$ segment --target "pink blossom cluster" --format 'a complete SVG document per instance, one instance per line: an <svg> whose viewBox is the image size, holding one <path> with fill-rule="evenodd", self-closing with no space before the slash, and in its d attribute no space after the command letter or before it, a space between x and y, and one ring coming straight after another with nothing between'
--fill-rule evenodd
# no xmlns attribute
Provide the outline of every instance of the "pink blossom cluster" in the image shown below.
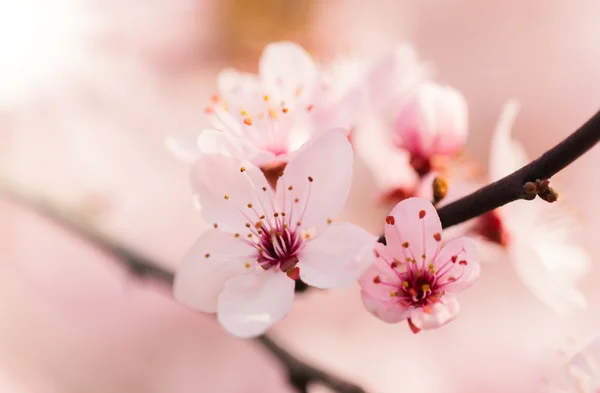
<svg viewBox="0 0 600 393"><path fill-rule="evenodd" d="M511 204L451 230L454 240L444 241L442 225L430 197L432 175L443 175L451 184L446 201L461 197L478 183L461 154L468 136L468 104L459 90L433 82L430 66L420 60L412 48L404 45L374 61L344 59L333 65L319 66L304 49L288 41L267 45L260 59L258 75L225 68L217 77L217 91L204 111L213 128L202 131L193 142L171 136L166 144L174 153L192 162L191 183L202 219L214 227L202 234L178 267L174 289L176 299L192 308L215 315L225 329L238 337L259 336L290 312L298 283L322 289L336 289L358 282L366 309L385 323L407 322L413 333L442 326L456 318L460 306L455 294L469 287L480 274L480 259L499 249L511 261L522 280L541 299L560 312L586 303L574 284L588 267L587 255L572 239L569 226L549 216L542 205ZM396 204L382 221L385 244L377 243L377 236L354 224L335 221L350 194L355 153L370 168L381 195L373 204ZM505 108L491 144L490 180L498 179L528 162L521 146L510 137L519 104L512 100Z"/></svg>

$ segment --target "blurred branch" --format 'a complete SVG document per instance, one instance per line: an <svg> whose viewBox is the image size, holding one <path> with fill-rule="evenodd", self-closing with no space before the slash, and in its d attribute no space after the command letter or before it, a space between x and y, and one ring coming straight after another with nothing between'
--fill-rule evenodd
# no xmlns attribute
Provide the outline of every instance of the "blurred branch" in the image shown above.
<svg viewBox="0 0 600 393"><path fill-rule="evenodd" d="M53 222L67 229L93 245L124 266L130 274L139 279L153 279L172 287L175 274L158 263L118 243L113 239L109 238L87 222L82 216L72 209L65 209L15 183L11 183L3 179L0 183L0 193L14 202L39 213ZM312 383L317 383L327 387L338 393L365 393L364 389L300 360L283 348L267 335L263 335L254 340L259 343L277 359L281 362L287 372L290 384L300 393L308 393L307 387ZM300 282L295 291L302 291L306 288L306 284Z"/></svg>
<svg viewBox="0 0 600 393"><path fill-rule="evenodd" d="M558 144L530 163L509 175L474 192L439 209L438 212L443 228L448 228L484 214L508 203L523 199L528 200L534 199L536 194L525 188L527 183L547 183L550 178L580 157L600 141L600 110L595 115L577 130ZM385 242L385 238L381 235L379 242Z"/></svg>
<svg viewBox="0 0 600 393"><path fill-rule="evenodd" d="M339 378L300 360L280 346L267 335L264 335L257 338L265 348L283 364L286 366L289 376L290 384L296 388L299 392L304 393L308 392L308 386L312 383L318 383L330 389L334 392L345 393L366 393L362 388Z"/></svg>

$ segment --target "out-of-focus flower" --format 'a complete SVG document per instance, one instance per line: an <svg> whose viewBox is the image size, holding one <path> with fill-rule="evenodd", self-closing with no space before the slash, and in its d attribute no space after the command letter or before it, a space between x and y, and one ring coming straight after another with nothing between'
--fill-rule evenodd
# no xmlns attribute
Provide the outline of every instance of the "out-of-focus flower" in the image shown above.
<svg viewBox="0 0 600 393"><path fill-rule="evenodd" d="M332 128L342 127L350 130L354 129L361 113L361 108L366 102L368 91L364 78L366 69L364 60L356 58L346 57L337 59L331 63L321 68L322 89L325 91L315 97L314 109L311 113L311 119L315 125L325 130Z"/></svg>
<svg viewBox="0 0 600 393"><path fill-rule="evenodd" d="M352 143L355 151L369 169L380 191L379 203L396 202L413 195L414 189L418 183L418 176L410 165L410 155L406 151L396 148L392 141L390 129L381 118L371 117L369 122L362 121L352 134Z"/></svg>
<svg viewBox="0 0 600 393"><path fill-rule="evenodd" d="M557 386L552 386L551 392L556 393L596 393L600 392L600 339L596 338L590 344L577 354L567 363L555 382Z"/></svg>
<svg viewBox="0 0 600 393"><path fill-rule="evenodd" d="M215 129L203 131L191 149L188 142L172 136L167 145L182 158L195 158L202 154L218 153L245 159L262 168L281 168L288 160L291 154L299 149L303 144L327 130L351 125L350 116L358 109L361 95L353 86L342 86L347 80L333 81L338 85L333 87L331 75L325 78L308 53L298 45L290 42L279 42L268 45L261 56L258 75L240 72L228 68L220 72L217 83L219 93L212 97L212 104L205 109ZM196 157L189 154L197 149Z"/></svg>
<svg viewBox="0 0 600 393"><path fill-rule="evenodd" d="M576 286L576 282L589 270L589 256L576 239L577 225L560 203L549 204L535 199L534 201L517 201L504 206L489 214L481 217L484 234L492 235L489 239L496 239L507 248L508 256L521 280L536 296L559 314L563 314L574 308L584 308L588 305L586 299ZM506 104L492 139L490 162L490 180L495 181L526 165L529 161L523 147L511 137L511 130L519 108L518 102L512 100Z"/></svg>
<svg viewBox="0 0 600 393"><path fill-rule="evenodd" d="M386 246L378 244L375 249L376 261L359 279L364 306L372 313L387 323L396 323L406 319L413 333L417 333L422 329L430 329L439 327L453 320L459 311L459 304L453 293L467 289L479 275L480 270L479 259L475 245L469 238L458 238L449 242L442 248L442 227L436 210L430 202L421 198L409 198L397 204L386 219L385 232Z"/></svg>
<svg viewBox="0 0 600 393"><path fill-rule="evenodd" d="M352 149L343 132L331 131L306 145L293 156L278 180L276 190L272 190L260 169L252 163L228 156L207 154L199 158L193 168L192 179L194 190L203 206L201 214L206 221L214 224L214 229L203 234L185 258L177 273L174 292L178 300L198 310L210 313L218 312L218 321L235 336L248 337L259 335L286 315L292 306L294 295L294 280L300 278L307 284L320 288L332 288L344 286L356 280L367 265L376 237L353 224L335 223L331 220L342 208L350 188L352 173Z"/></svg>
<svg viewBox="0 0 600 393"><path fill-rule="evenodd" d="M381 202L396 202L414 194L419 178L425 175L433 168L442 168L440 158L453 154L463 145L466 137L466 105L459 92L424 81L429 78L430 67L419 60L413 48L407 45L403 45L369 65L365 74L368 96L366 107L361 113L356 130L353 135L353 144L356 151L370 168L382 191Z"/></svg>
<svg viewBox="0 0 600 393"><path fill-rule="evenodd" d="M376 113L392 122L405 102L412 95L421 83L430 77L430 67L420 61L414 48L407 44L403 44L379 58L369 65L365 75L368 89L369 104Z"/></svg>
<svg viewBox="0 0 600 393"><path fill-rule="evenodd" d="M422 170L428 173L428 168L421 168L422 165L427 165L433 157L450 157L460 152L464 145L468 134L468 107L464 96L458 91L452 88L436 84L431 81L420 85L417 92L401 110L395 121L394 134L393 138L398 147L405 149L411 154L413 165L417 171ZM417 160L421 165L416 165Z"/></svg>

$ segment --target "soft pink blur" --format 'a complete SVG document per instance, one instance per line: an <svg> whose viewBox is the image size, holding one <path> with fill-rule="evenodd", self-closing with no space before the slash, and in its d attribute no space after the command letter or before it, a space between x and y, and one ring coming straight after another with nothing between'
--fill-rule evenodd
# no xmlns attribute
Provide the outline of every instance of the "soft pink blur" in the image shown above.
<svg viewBox="0 0 600 393"><path fill-rule="evenodd" d="M108 234L173 268L204 227L190 198L187 167L170 156L164 148L164 135L175 133L191 135L207 125L202 111L214 87L216 71L228 61L219 49L227 35L220 21L224 14L215 0L113 1L61 1L54 22L33 35L40 19L28 17L49 7L41 0L0 0L0 31L12 45L4 45L0 73L12 83L0 91L0 167L3 176L15 178L42 194L85 214ZM279 366L254 344L229 337L210 317L191 312L176 304L162 285L133 281L109 258L71 234L5 199L0 205L0 392L271 392L290 391ZM376 6L354 1L315 2L304 34L323 59L349 53L379 53L406 39L413 42L422 58L434 62L437 80L463 91L469 105L470 134L466 150L479 161L486 162L490 135L503 103L512 96L521 100L523 106L515 127L515 136L523 141L530 155L537 156L576 128L597 110L600 101L599 2L590 0L567 3L560 0L501 1L449 0L379 2ZM457 393L544 392L544 380L563 359L557 354L574 337L583 344L599 331L600 271L594 265L584 287L591 309L561 319L526 290L505 260L484 265L479 281L460 296L461 312L457 320L438 330L412 335L404 325L385 325L362 309L358 286L335 292L313 291L297 301L290 315L272 333L296 352L350 378L374 392ZM557 187L580 216L586 232L583 239L595 257L600 256L600 211L597 207L599 150L595 149L559 175ZM377 234L383 226L386 209L367 209L378 191L363 165L357 164L354 187L343 217ZM65 20L83 21L64 29Z"/></svg>

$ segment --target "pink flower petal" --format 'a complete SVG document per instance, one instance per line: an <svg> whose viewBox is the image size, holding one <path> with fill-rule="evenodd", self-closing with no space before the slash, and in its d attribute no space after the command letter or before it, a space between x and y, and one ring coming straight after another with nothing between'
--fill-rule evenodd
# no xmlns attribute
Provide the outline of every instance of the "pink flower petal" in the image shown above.
<svg viewBox="0 0 600 393"><path fill-rule="evenodd" d="M429 307L427 312L422 308L415 308L410 315L411 322L417 329L431 329L440 327L450 322L455 319L460 309L457 299L453 295L446 294L441 301L438 302Z"/></svg>
<svg viewBox="0 0 600 393"><path fill-rule="evenodd" d="M192 184L194 192L202 206L201 215L206 222L213 224L220 229L233 233L247 233L246 223L258 221L261 214L272 214L271 202L272 192L262 172L253 165L235 158L221 155L209 154L201 157L194 165L192 169Z"/></svg>
<svg viewBox="0 0 600 393"><path fill-rule="evenodd" d="M263 82L267 94L271 95L275 102L285 101L300 94L305 94L309 97L309 92L302 92L306 89L312 89L317 79L317 68L311 57L303 48L296 44L291 42L279 42L267 45L263 52L259 64L259 73L260 77Z"/></svg>
<svg viewBox="0 0 600 393"><path fill-rule="evenodd" d="M376 237L355 225L347 223L332 223L313 239L309 240L299 256L300 275L303 281L318 288L328 289L346 286L357 280L366 267L374 260L373 247L376 241Z"/></svg>
<svg viewBox="0 0 600 393"><path fill-rule="evenodd" d="M257 270L253 273L239 276L232 278L226 285L218 300L218 320L225 329L237 337L246 338L257 336L263 333L271 326L285 317L293 305L295 282L280 271L274 269L266 271Z"/></svg>
<svg viewBox="0 0 600 393"><path fill-rule="evenodd" d="M395 137L400 145L416 156L429 157L436 155L452 155L458 152L465 143L468 131L468 105L463 95L458 91L449 87L442 86L430 82L421 84L416 95L412 97L396 119Z"/></svg>
<svg viewBox="0 0 600 393"><path fill-rule="evenodd" d="M474 281L479 277L480 271L480 266L479 255L475 243L470 239L463 237L452 240L445 245L434 263L440 272L446 272L438 279L444 282L453 281L444 287L446 291L461 291L471 286Z"/></svg>
<svg viewBox="0 0 600 393"><path fill-rule="evenodd" d="M364 291L361 291L361 298L366 309L372 314L383 321L389 323L396 323L405 319L409 316L411 311L397 302L393 302L392 299L385 301L373 297Z"/></svg>
<svg viewBox="0 0 600 393"><path fill-rule="evenodd" d="M284 175L277 181L277 194L284 211L293 213L293 221L300 221L303 228L308 228L325 223L327 219L335 217L343 207L350 189L352 174L353 155L351 146L343 132L330 130L303 146L296 154L292 156L284 171Z"/></svg>
<svg viewBox="0 0 600 393"><path fill-rule="evenodd" d="M375 247L378 256L373 264L371 264L361 276L358 281L364 293L368 294L371 298L383 301L389 301L391 298L391 293L396 291L401 286L402 281L396 271L390 265L394 258L388 252L388 248L382 244L378 243ZM396 285L395 287L378 284L377 281Z"/></svg>
<svg viewBox="0 0 600 393"><path fill-rule="evenodd" d="M424 255L428 259L434 258L439 250L441 242L435 238L440 238L442 231L442 227L437 212L431 203L427 200L420 198L409 198L397 204L386 219L385 230L385 236L387 245L391 248L392 254L397 255L406 255L420 263Z"/></svg>
<svg viewBox="0 0 600 393"><path fill-rule="evenodd" d="M186 255L178 268L174 284L174 296L180 302L192 308L205 312L212 313L217 312L217 299L227 281L237 275L242 274L246 271L244 257L252 253L252 248L242 241L228 233L216 230L210 229L203 233Z"/></svg>

